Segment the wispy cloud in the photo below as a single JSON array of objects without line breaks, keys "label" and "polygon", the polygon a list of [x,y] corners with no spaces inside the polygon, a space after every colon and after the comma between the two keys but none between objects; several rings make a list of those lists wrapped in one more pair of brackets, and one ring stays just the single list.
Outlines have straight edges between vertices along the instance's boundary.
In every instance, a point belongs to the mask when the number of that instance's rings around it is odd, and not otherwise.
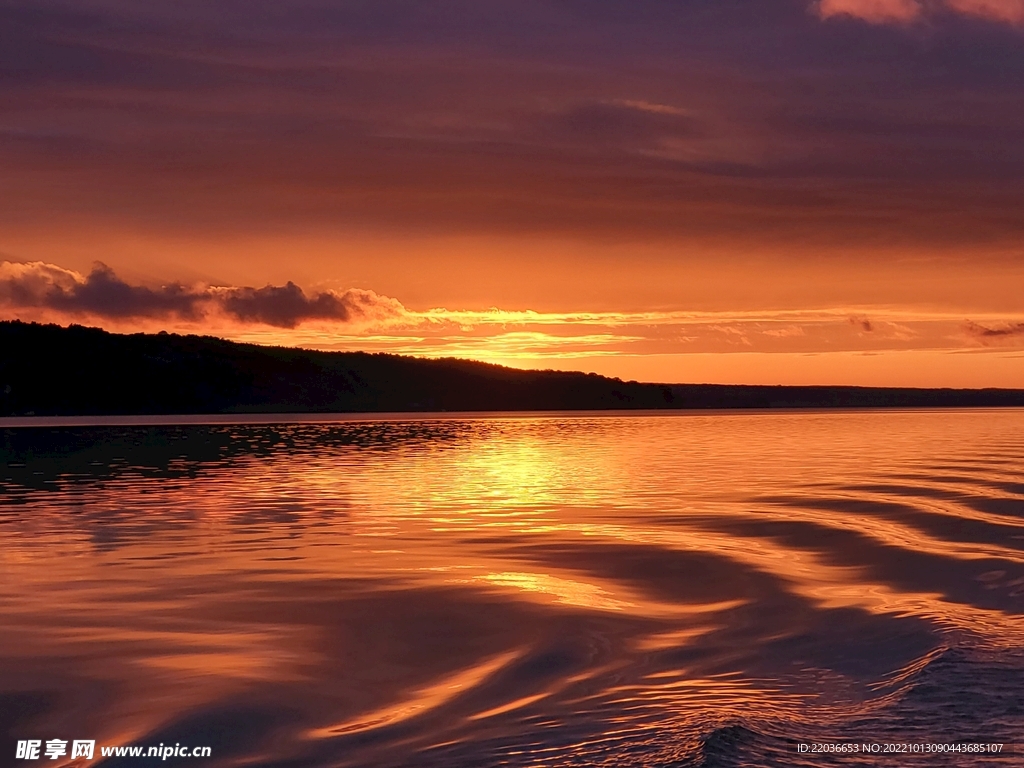
[{"label": "wispy cloud", "polygon": [[1024,322],[1003,323],[995,326],[986,326],[973,321],[964,322],[963,328],[969,337],[979,340],[983,343],[1003,342],[1020,339],[1024,339]]},{"label": "wispy cloud", "polygon": [[822,18],[845,17],[857,18],[872,23],[907,23],[938,13],[949,12],[1012,24],[1024,23],[1024,0],[819,0],[813,7]]},{"label": "wispy cloud", "polygon": [[947,7],[960,13],[1016,24],[1024,23],[1024,0],[946,0]]},{"label": "wispy cloud", "polygon": [[921,4],[915,0],[821,0],[816,5],[817,11],[822,18],[827,18],[847,16],[861,19],[873,23],[907,22],[918,18],[923,10]]}]

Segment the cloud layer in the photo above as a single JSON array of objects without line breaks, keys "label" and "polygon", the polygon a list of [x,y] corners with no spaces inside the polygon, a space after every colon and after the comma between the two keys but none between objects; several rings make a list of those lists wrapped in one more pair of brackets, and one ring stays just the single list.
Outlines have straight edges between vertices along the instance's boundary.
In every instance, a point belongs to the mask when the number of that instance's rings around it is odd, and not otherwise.
[{"label": "cloud layer", "polygon": [[211,314],[219,314],[242,323],[256,323],[282,328],[293,328],[306,321],[327,320],[339,323],[384,319],[401,315],[405,310],[398,301],[364,290],[352,289],[342,292],[326,291],[309,295],[291,281],[282,286],[267,285],[261,288],[225,286],[191,286],[175,283],[154,287],[128,284],[105,265],[98,262],[87,276],[44,262],[21,263],[0,261],[0,305],[16,309],[48,310],[71,316],[84,315],[102,319],[150,319],[173,318],[192,321],[201,320]]},{"label": "cloud layer", "polygon": [[118,0],[14,0],[0,5],[0,96],[5,108],[0,134],[0,232],[26,228],[50,237],[71,225],[175,234],[192,239],[300,232],[475,235],[719,241],[762,248],[764,243],[908,243],[925,246],[1018,242],[1024,234],[1024,118],[1022,0],[763,0],[756,3],[634,0],[356,2],[352,0],[279,2],[142,4]]}]

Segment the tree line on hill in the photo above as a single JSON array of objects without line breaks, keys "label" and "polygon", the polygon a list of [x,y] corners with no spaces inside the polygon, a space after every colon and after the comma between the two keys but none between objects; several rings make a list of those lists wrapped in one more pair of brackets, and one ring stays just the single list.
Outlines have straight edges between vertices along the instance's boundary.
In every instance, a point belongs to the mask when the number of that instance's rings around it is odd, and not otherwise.
[{"label": "tree line on hill", "polygon": [[257,413],[405,412],[416,411],[548,411],[553,410],[907,407],[1024,406],[1024,390],[978,390],[879,388],[836,386],[774,386],[641,383],[576,372],[522,370],[460,359],[422,359],[381,353],[327,352],[236,343],[212,337],[169,334],[114,334],[95,328],[0,321],[0,416]]}]

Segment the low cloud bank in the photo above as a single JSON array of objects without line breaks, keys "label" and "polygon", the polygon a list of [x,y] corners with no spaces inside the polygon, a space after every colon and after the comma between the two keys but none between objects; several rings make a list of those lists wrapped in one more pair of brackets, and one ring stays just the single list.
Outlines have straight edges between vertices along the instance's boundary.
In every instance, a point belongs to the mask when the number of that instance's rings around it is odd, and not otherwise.
[{"label": "low cloud bank", "polygon": [[283,286],[250,287],[187,285],[177,282],[155,287],[127,284],[106,264],[96,263],[88,275],[41,262],[0,262],[0,307],[47,310],[69,315],[86,315],[107,319],[175,318],[185,320],[199,320],[211,314],[221,314],[243,323],[255,323],[284,328],[293,328],[308,320],[329,320],[347,322],[393,318],[405,313],[404,307],[396,300],[365,290],[328,291],[307,294],[291,280]]}]

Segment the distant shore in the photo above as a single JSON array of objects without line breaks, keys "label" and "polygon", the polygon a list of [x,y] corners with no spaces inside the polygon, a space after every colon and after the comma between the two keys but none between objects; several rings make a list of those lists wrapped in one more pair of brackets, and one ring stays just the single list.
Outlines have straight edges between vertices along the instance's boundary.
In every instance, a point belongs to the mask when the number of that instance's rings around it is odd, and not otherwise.
[{"label": "distant shore", "polygon": [[95,328],[0,321],[0,424],[13,425],[12,417],[145,417],[249,416],[252,420],[286,420],[302,415],[340,418],[360,414],[467,414],[570,411],[616,411],[1024,407],[1024,389],[948,389],[643,383],[575,372],[522,370],[458,359],[427,359],[357,352],[326,352],[242,344],[211,337],[165,334],[114,334]]},{"label": "distant shore", "polygon": [[29,428],[183,427],[311,425],[357,423],[416,422],[467,420],[562,418],[602,418],[654,416],[661,417],[679,417],[725,415],[783,415],[791,413],[853,413],[869,411],[911,411],[960,412],[976,410],[996,410],[1002,408],[1024,408],[1020,406],[968,407],[937,407],[921,406],[905,408],[890,407],[756,408],[693,408],[515,411],[421,411],[310,413],[140,414],[29,416],[0,416],[0,429]]}]

